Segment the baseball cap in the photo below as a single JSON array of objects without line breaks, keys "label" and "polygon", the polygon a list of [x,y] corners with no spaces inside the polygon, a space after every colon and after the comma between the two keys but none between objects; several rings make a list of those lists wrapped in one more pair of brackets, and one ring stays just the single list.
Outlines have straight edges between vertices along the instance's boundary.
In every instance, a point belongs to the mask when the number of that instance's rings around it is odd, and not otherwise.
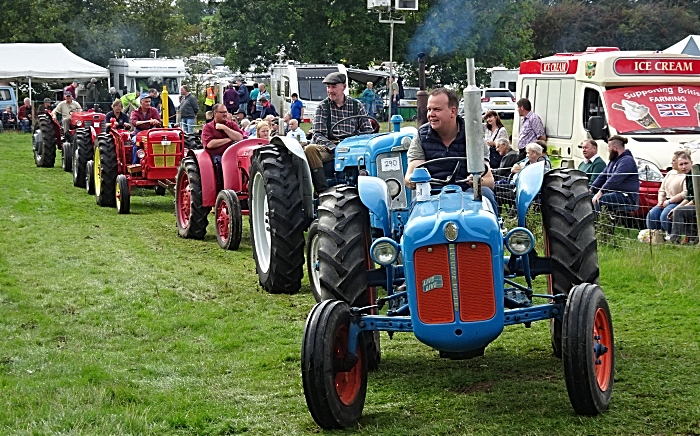
[{"label": "baseball cap", "polygon": [[72,93],[69,91],[65,91],[64,93],[64,97],[69,96],[73,97],[72,96]]},{"label": "baseball cap", "polygon": [[245,115],[246,114],[244,110],[242,109],[238,109],[236,112],[236,114],[240,113]]},{"label": "baseball cap", "polygon": [[47,97],[47,98],[44,99],[44,103],[51,103],[52,101],[51,99]]},{"label": "baseball cap", "polygon": [[345,84],[346,82],[346,76],[343,74],[339,72],[334,72],[329,74],[324,78],[323,83],[328,85],[331,84]]}]

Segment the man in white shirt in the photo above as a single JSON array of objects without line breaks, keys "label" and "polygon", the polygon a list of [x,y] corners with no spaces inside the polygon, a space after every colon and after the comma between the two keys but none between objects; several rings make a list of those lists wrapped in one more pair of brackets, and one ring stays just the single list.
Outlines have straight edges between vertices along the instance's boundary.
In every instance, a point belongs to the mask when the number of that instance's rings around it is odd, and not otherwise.
[{"label": "man in white shirt", "polygon": [[289,131],[286,136],[296,139],[304,148],[307,145],[306,134],[299,126],[298,120],[292,118],[289,122]]},{"label": "man in white shirt", "polygon": [[70,133],[70,129],[71,113],[82,109],[80,104],[73,100],[73,96],[72,93],[67,91],[68,92],[64,92],[64,100],[57,105],[52,112],[52,117],[56,120],[56,114],[60,113],[62,117],[62,124],[63,134],[66,135]]}]

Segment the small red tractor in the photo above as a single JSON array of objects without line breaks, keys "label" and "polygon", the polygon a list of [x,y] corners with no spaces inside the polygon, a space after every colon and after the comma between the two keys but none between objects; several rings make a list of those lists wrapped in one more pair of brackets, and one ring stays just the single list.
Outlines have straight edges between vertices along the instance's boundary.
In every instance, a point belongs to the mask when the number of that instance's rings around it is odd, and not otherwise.
[{"label": "small red tractor", "polygon": [[248,215],[249,180],[251,160],[254,150],[269,143],[266,139],[250,138],[236,143],[227,148],[221,157],[220,162],[215,164],[207,149],[190,151],[180,164],[177,176],[175,200],[176,206],[176,220],[179,236],[184,238],[203,239],[208,225],[208,215],[213,206],[215,210],[217,240],[222,249],[233,250],[238,248],[241,240],[242,226],[242,215]]},{"label": "small red tractor", "polygon": [[[134,146],[128,131],[112,129],[109,133],[97,135],[97,146],[94,150],[94,161],[88,161],[85,168],[88,175],[87,185],[94,184],[94,192],[97,204],[101,206],[115,206],[120,214],[129,214],[130,207],[131,188],[135,186],[145,188],[155,188],[157,195],[164,195],[167,188],[173,185],[180,162],[184,156],[186,147],[197,148],[197,138],[193,135],[185,135],[180,128],[155,128],[137,133]],[[139,163],[133,164],[133,147],[138,147],[137,154]]]}]

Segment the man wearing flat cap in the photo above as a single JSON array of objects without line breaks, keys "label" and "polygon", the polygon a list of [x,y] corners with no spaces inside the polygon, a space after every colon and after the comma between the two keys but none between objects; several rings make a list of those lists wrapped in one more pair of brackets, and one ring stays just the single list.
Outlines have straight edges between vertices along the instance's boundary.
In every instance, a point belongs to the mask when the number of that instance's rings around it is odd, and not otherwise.
[{"label": "man wearing flat cap", "polygon": [[60,112],[62,119],[62,127],[64,136],[67,140],[70,136],[71,120],[71,113],[73,112],[82,110],[81,105],[73,99],[73,94],[69,91],[64,91],[64,100],[57,105],[52,112],[52,117],[56,120],[56,114]]},{"label": "man wearing flat cap", "polygon": [[[328,186],[322,164],[331,160],[335,157],[333,151],[340,139],[360,133],[371,133],[373,129],[369,117],[347,118],[359,115],[367,115],[362,103],[355,99],[345,95],[346,83],[346,75],[335,71],[327,75],[323,81],[326,86],[328,97],[319,104],[316,110],[313,125],[314,133],[309,145],[304,148],[312,175],[312,181],[317,194],[327,190]],[[343,121],[335,125],[339,120]]]}]

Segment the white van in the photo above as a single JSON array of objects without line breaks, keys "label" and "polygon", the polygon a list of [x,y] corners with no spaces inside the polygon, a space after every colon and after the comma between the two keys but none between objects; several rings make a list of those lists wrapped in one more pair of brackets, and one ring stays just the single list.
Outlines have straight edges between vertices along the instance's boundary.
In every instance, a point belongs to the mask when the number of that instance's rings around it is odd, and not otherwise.
[{"label": "white van", "polygon": [[183,59],[151,58],[114,58],[109,60],[109,67],[112,86],[116,87],[120,94],[135,92],[142,93],[153,87],[161,92],[165,84],[171,100],[178,109],[180,101],[180,88],[183,80],[187,75]]},{"label": "white van", "polygon": [[[269,90],[273,104],[279,113],[283,114],[291,110],[291,94],[296,93],[304,105],[304,122],[309,122],[313,117],[319,103],[327,97],[326,87],[322,82],[327,75],[333,72],[340,72],[347,75],[346,67],[341,64],[330,65],[322,64],[275,64],[270,67],[270,83]],[[347,87],[345,93],[349,95]]]},{"label": "white van", "polygon": [[[537,60],[521,62],[517,87],[517,99],[526,98],[532,103],[532,109],[544,122],[548,149],[559,149],[564,165],[571,164],[575,167],[584,159],[578,145],[588,138],[597,139],[599,155],[607,160],[606,139],[613,135],[622,135],[628,139],[627,147],[636,159],[639,167],[640,186],[640,214],[656,204],[658,188],[674,151],[682,147],[687,147],[694,151],[694,161],[700,162],[700,58],[685,55],[635,51],[622,51],[613,47],[592,47],[581,53],[564,53]],[[516,116],[513,127],[513,141],[516,146],[521,119]]]}]

